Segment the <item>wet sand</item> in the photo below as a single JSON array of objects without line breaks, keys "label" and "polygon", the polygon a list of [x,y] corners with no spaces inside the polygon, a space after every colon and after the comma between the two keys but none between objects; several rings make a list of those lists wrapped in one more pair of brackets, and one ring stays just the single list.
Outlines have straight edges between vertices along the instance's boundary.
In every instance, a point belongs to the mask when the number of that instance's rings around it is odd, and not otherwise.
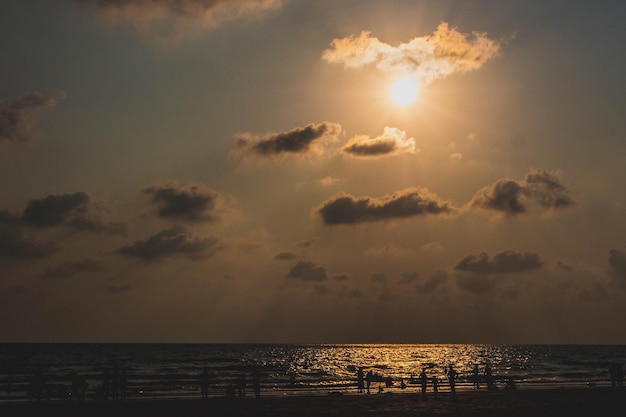
[{"label": "wet sand", "polygon": [[395,417],[418,416],[511,416],[597,415],[609,413],[619,415],[626,411],[626,389],[598,388],[570,389],[546,389],[490,392],[484,390],[459,392],[455,401],[446,393],[440,393],[436,400],[431,394],[425,400],[417,393],[326,395],[279,397],[211,398],[207,399],[131,400],[120,402],[106,402],[88,401],[81,403],[71,404],[61,400],[37,403],[20,402],[0,404],[0,415],[7,417],[58,416],[77,417],[88,416],[135,417],[140,416],[163,417],[234,417],[309,417],[316,416],[333,417],[380,416]]}]

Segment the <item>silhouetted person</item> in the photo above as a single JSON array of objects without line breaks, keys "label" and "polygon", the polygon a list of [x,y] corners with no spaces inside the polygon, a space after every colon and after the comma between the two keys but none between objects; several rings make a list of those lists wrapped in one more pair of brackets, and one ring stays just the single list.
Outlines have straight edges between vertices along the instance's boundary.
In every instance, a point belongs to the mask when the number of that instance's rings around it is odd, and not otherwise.
[{"label": "silhouetted person", "polygon": [[370,370],[369,370],[366,375],[366,387],[367,393],[370,393],[370,389],[371,383],[373,379],[373,372]]},{"label": "silhouetted person", "polygon": [[239,397],[245,397],[245,388],[246,384],[245,375],[243,374],[239,376],[237,382],[237,389]]},{"label": "silhouetted person", "polygon": [[253,388],[255,395],[256,398],[260,398],[260,390],[261,392],[260,383],[260,373],[258,370],[254,370],[252,374],[252,382]]},{"label": "silhouetted person", "polygon": [[452,399],[456,399],[456,379],[458,375],[457,371],[453,368],[453,365],[449,365],[449,368],[447,372],[447,376],[449,381],[450,388]]},{"label": "silhouetted person", "polygon": [[120,379],[120,373],[119,369],[116,365],[113,370],[113,372],[111,376],[111,396],[114,401],[116,401],[119,399]]},{"label": "silhouetted person", "polygon": [[432,378],[433,390],[434,394],[434,398],[437,399],[438,395],[439,385],[439,380],[437,376],[433,376]]},{"label": "silhouetted person", "polygon": [[226,388],[226,397],[229,399],[234,399],[236,395],[236,393],[235,388],[233,384],[228,384]]},{"label": "silhouetted person", "polygon": [[102,380],[102,384],[100,388],[100,396],[102,400],[107,400],[110,398],[111,390],[111,375],[108,369],[104,369],[106,370],[103,373]]},{"label": "silhouetted person", "polygon": [[205,367],[202,374],[201,375],[200,379],[201,391],[202,398],[204,399],[208,398],[208,391],[210,383],[210,377],[208,371],[209,370]]},{"label": "silhouetted person", "polygon": [[491,367],[488,361],[485,366],[485,368],[484,373],[488,389],[489,390],[497,390],[495,383],[494,376],[493,376]]},{"label": "silhouetted person", "polygon": [[611,385],[613,389],[617,387],[617,365],[614,363],[610,363],[609,366],[609,373],[611,381]]},{"label": "silhouetted person", "polygon": [[622,388],[623,386],[623,381],[624,377],[623,370],[623,365],[622,363],[618,363],[617,365],[616,363],[616,374],[617,386],[618,388]]},{"label": "silhouetted person", "polygon": [[36,371],[32,378],[31,387],[30,400],[36,399],[37,401],[41,401],[45,396],[45,378],[42,366],[39,366]]},{"label": "silhouetted person", "polygon": [[472,371],[473,386],[476,390],[477,389],[480,387],[480,380],[479,369],[478,364],[475,364]]},{"label": "silhouetted person", "polygon": [[363,367],[359,367],[357,371],[357,388],[359,393],[362,393],[364,389],[364,376]]},{"label": "silhouetted person", "polygon": [[126,397],[128,380],[127,374],[125,369],[124,368],[120,370],[119,391],[120,399],[125,401]]},{"label": "silhouetted person", "polygon": [[81,397],[80,390],[80,379],[79,375],[75,372],[72,372],[71,377],[71,400],[75,402],[80,401]]},{"label": "silhouetted person", "polygon": [[426,399],[427,379],[428,379],[426,373],[424,366],[419,376],[420,380],[421,388],[421,393],[422,399]]}]

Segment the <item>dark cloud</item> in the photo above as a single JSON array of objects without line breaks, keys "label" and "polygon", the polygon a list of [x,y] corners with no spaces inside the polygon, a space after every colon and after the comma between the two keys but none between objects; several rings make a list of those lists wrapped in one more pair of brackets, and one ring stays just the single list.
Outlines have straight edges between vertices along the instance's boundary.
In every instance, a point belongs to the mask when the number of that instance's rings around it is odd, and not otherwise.
[{"label": "dark cloud", "polygon": [[316,242],[320,239],[317,238],[313,238],[308,240],[296,243],[296,246],[299,247],[310,247]]},{"label": "dark cloud", "polygon": [[399,283],[404,285],[407,284],[416,283],[419,277],[419,273],[415,272],[403,272]]},{"label": "dark cloud", "polygon": [[87,205],[89,201],[89,196],[83,192],[77,192],[72,194],[50,195],[42,199],[31,200],[23,212],[22,219],[25,224],[36,227],[51,227],[61,224],[74,216],[82,216],[87,210]]},{"label": "dark cloud", "polygon": [[484,252],[477,256],[471,255],[467,256],[455,265],[454,269],[459,271],[480,273],[484,274],[499,273],[506,273],[526,271],[541,268],[543,263],[537,254],[530,252],[521,253],[510,250],[498,253],[491,258]]},{"label": "dark cloud", "polygon": [[274,259],[277,260],[293,260],[297,258],[297,254],[296,254],[289,252],[282,252],[274,256]]},{"label": "dark cloud", "polygon": [[64,263],[64,264],[48,269],[43,273],[43,277],[50,278],[68,278],[83,272],[92,273],[105,272],[106,268],[103,262],[92,259],[84,259],[77,261]]},{"label": "dark cloud", "polygon": [[10,212],[6,210],[2,210],[1,212],[0,210],[0,225],[6,224],[4,225],[19,224],[20,222],[20,217],[18,214],[10,213]]},{"label": "dark cloud", "polygon": [[529,211],[529,205],[534,203],[545,210],[564,208],[575,204],[568,191],[560,182],[559,173],[550,173],[543,169],[531,169],[522,181],[507,179],[502,179],[491,185],[482,189],[475,194],[469,204],[472,207],[501,212],[507,215],[515,215]]},{"label": "dark cloud", "polygon": [[282,0],[75,0],[84,3],[93,4],[97,12],[103,17],[115,23],[124,22],[132,26],[140,33],[160,42],[170,42],[177,41],[198,33],[205,29],[219,26],[225,22],[245,16],[254,16],[265,11],[281,7]]},{"label": "dark cloud", "polygon": [[314,263],[306,261],[299,261],[296,265],[292,267],[285,277],[295,279],[300,279],[306,281],[323,281],[327,279],[327,273],[325,268],[321,267],[317,267]]},{"label": "dark cloud", "polygon": [[626,285],[626,249],[611,249],[610,251],[608,260],[610,268],[611,275],[615,281],[621,285]]},{"label": "dark cloud", "polygon": [[195,223],[193,222],[215,221],[215,206],[218,195],[214,190],[202,185],[197,185],[172,183],[167,185],[152,187],[143,190],[143,193],[151,196],[151,203],[157,206],[157,212],[159,217],[164,218]]},{"label": "dark cloud", "polygon": [[328,122],[324,122],[319,124],[310,124],[306,126],[295,128],[286,132],[268,134],[261,136],[253,135],[248,133],[240,134],[235,137],[235,142],[231,150],[232,155],[244,158],[279,158],[288,155],[298,155],[321,154],[323,151],[323,146],[325,142],[334,141],[341,131],[341,125]]},{"label": "dark cloud", "polygon": [[427,280],[424,283],[418,284],[416,288],[419,293],[423,293],[425,294],[430,293],[447,282],[448,276],[444,270],[436,272]]},{"label": "dark cloud", "polygon": [[55,249],[53,243],[40,243],[23,236],[23,234],[17,227],[13,226],[0,225],[0,258],[19,259],[34,259],[46,257],[52,253]]},{"label": "dark cloud", "polygon": [[52,227],[62,225],[78,230],[96,232],[105,232],[117,234],[124,234],[126,230],[124,225],[120,223],[108,223],[103,220],[101,211],[96,203],[92,202],[88,194],[84,192],[77,192],[68,194],[50,195],[41,199],[34,199],[30,201],[20,217],[20,222],[25,225],[40,228]]},{"label": "dark cloud", "polygon": [[440,200],[435,196],[424,189],[413,187],[381,198],[367,197],[355,197],[345,193],[338,194],[321,204],[315,211],[319,214],[326,225],[347,224],[353,224],[398,219],[417,216],[450,214],[456,210],[447,203]]},{"label": "dark cloud", "polygon": [[4,143],[16,143],[30,141],[37,116],[41,110],[57,105],[58,101],[65,97],[65,93],[61,92],[54,96],[50,96],[37,92],[28,92],[17,98],[10,100],[0,100],[0,146]]},{"label": "dark cloud", "polygon": [[364,135],[352,137],[347,144],[342,147],[341,151],[351,156],[364,157],[374,157],[395,155],[402,152],[411,153],[415,153],[415,142],[413,138],[406,138],[406,133],[398,129],[389,127],[385,127],[382,135],[374,138]]},{"label": "dark cloud", "polygon": [[134,244],[121,247],[114,251],[118,254],[139,259],[146,262],[150,262],[159,261],[167,257],[171,257],[181,255],[193,259],[203,259],[211,256],[221,249],[218,240],[213,238],[201,238],[193,237],[185,230],[179,226],[173,226],[172,228],[164,230],[152,236],[145,240],[137,240]]},{"label": "dark cloud", "polygon": [[462,289],[466,291],[478,294],[488,292],[495,288],[495,284],[492,277],[471,275],[472,276],[461,276],[457,277],[457,285]]},{"label": "dark cloud", "polygon": [[332,280],[341,281],[345,281],[349,279],[349,276],[345,274],[339,274],[341,275],[336,275],[331,277]]}]

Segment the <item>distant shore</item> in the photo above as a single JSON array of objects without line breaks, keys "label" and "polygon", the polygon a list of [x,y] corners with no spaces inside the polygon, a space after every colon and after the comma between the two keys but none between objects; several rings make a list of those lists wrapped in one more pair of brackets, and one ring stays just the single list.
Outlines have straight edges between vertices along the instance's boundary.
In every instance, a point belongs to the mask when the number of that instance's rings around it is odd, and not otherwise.
[{"label": "distant shore", "polygon": [[95,417],[104,416],[127,417],[149,416],[154,417],[224,417],[228,416],[249,417],[311,417],[315,416],[334,417],[380,416],[395,417],[422,416],[537,416],[562,414],[579,415],[586,414],[595,415],[626,411],[626,389],[600,388],[564,388],[491,392],[484,390],[458,392],[455,400],[447,393],[440,393],[436,400],[430,392],[424,400],[418,392],[404,393],[311,395],[307,396],[225,398],[191,399],[161,399],[157,400],[137,399],[122,401],[87,401],[80,403],[70,403],[59,400],[36,402],[10,402],[0,403],[0,415],[7,417],[31,417],[56,415],[66,417]]}]

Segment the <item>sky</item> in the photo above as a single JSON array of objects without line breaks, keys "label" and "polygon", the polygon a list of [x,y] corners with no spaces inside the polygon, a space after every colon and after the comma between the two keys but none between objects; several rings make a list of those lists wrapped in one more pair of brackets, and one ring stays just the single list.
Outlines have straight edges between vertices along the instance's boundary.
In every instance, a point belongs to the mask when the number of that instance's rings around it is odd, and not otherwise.
[{"label": "sky", "polygon": [[0,342],[358,343],[557,343],[626,344],[624,325],[626,298],[626,74],[626,5],[623,1],[405,0],[0,0]]}]

